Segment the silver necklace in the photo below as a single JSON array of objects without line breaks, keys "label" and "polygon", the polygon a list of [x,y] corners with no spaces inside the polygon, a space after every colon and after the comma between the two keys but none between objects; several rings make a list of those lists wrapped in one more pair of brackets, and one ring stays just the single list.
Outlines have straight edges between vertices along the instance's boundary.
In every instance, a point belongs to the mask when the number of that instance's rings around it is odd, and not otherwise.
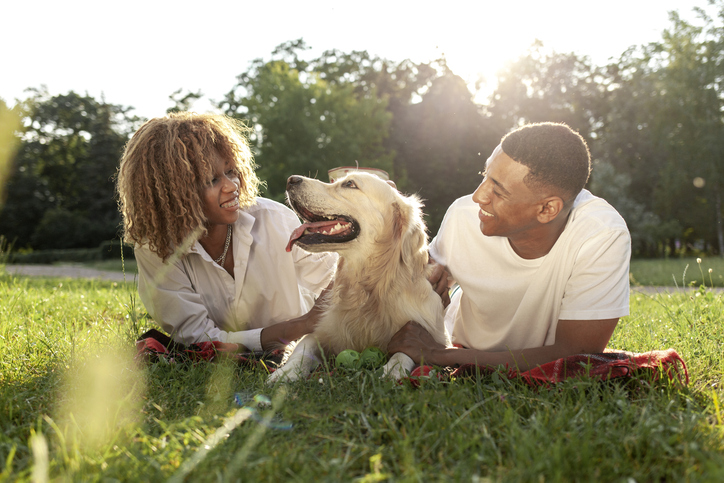
[{"label": "silver necklace", "polygon": [[227,254],[230,243],[232,232],[232,228],[230,224],[227,227],[227,234],[225,243],[224,250],[221,256],[215,259],[213,261],[223,267]]}]

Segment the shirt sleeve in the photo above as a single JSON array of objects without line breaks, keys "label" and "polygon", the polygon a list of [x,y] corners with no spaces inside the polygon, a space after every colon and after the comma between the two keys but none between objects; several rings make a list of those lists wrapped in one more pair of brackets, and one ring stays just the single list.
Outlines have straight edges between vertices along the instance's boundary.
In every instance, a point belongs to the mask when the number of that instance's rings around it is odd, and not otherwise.
[{"label": "shirt sleeve", "polygon": [[594,320],[616,318],[628,315],[630,291],[629,282],[629,268],[631,252],[630,237],[627,230],[611,230],[602,233],[585,242],[578,253],[571,276],[566,285],[559,318],[563,320]]},{"label": "shirt sleeve", "polygon": [[298,282],[299,286],[313,293],[317,296],[324,290],[333,278],[336,270],[336,265],[338,258],[338,254],[329,252],[321,253],[312,253],[306,252],[295,245],[292,250]]},{"label": "shirt sleeve", "polygon": [[[180,260],[170,260],[165,263],[146,247],[137,247],[135,251],[139,274],[139,296],[149,314],[174,340],[187,345],[203,341],[214,340],[241,343],[250,350],[261,350],[260,329],[245,331],[238,333],[223,331],[210,318],[201,296],[195,289]],[[234,340],[229,340],[231,334],[238,334],[233,336]]]}]

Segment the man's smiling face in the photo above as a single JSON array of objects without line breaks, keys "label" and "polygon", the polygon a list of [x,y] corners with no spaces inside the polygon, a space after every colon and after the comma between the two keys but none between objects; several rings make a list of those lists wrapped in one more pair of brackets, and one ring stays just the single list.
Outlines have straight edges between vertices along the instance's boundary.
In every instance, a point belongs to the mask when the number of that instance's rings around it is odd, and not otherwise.
[{"label": "man's smiling face", "polygon": [[525,184],[524,179],[529,174],[529,168],[513,160],[498,146],[487,160],[483,180],[473,195],[473,201],[479,205],[480,209],[479,215],[481,231],[485,236],[504,236],[510,238],[512,242],[517,237],[527,235],[529,231],[540,226],[537,216],[541,208],[540,202],[543,197],[539,194],[535,193]]}]

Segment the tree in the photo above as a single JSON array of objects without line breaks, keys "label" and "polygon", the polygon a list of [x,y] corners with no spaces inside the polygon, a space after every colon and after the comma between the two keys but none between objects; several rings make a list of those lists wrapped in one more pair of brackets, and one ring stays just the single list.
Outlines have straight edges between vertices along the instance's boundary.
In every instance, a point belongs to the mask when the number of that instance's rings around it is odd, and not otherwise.
[{"label": "tree", "polygon": [[645,205],[634,200],[630,195],[631,178],[628,174],[617,173],[611,162],[598,160],[593,165],[592,180],[589,187],[592,193],[609,201],[614,207],[625,219],[630,230],[632,245],[632,255],[637,256],[653,257],[666,252],[667,241],[675,238],[683,230],[677,220],[670,220],[663,223],[656,214],[648,210]]},{"label": "tree", "polygon": [[340,76],[328,80],[331,65],[327,63],[324,70],[318,68],[320,62],[312,63],[300,60],[299,51],[306,49],[302,40],[281,45],[274,51],[272,60],[256,59],[247,71],[238,77],[238,83],[218,106],[228,115],[244,120],[255,129],[252,139],[260,176],[267,184],[266,196],[279,200],[283,199],[287,178],[294,173],[326,178],[326,170],[345,165],[373,167],[384,169],[394,176],[393,155],[384,143],[388,135],[391,116],[386,110],[387,102],[378,96],[374,88],[360,91],[357,84]]},{"label": "tree", "polygon": [[51,97],[45,89],[35,89],[21,105],[24,127],[15,165],[15,171],[7,186],[7,200],[0,215],[0,231],[18,247],[47,248],[97,247],[102,241],[115,238],[118,234],[120,218],[114,194],[114,177],[123,148],[130,134],[138,124],[138,119],[128,115],[129,108],[113,105],[71,92]]},{"label": "tree", "polygon": [[500,138],[501,129],[491,129],[492,121],[483,118],[464,82],[449,71],[443,58],[431,63],[417,64],[408,60],[393,62],[358,51],[347,53],[329,49],[316,59],[306,60],[301,57],[307,45],[301,39],[280,45],[272,54],[272,60],[257,59],[239,78],[238,83],[219,105],[227,114],[244,119],[256,129],[252,139],[255,145],[260,176],[268,183],[267,196],[281,199],[288,175],[301,174],[324,177],[324,171],[340,165],[354,165],[379,167],[388,171],[402,191],[419,193],[425,200],[430,231],[434,234],[448,206],[455,198],[471,192],[479,181],[475,175]]},{"label": "tree", "polygon": [[487,112],[501,123],[511,128],[534,122],[564,122],[582,135],[590,146],[595,136],[595,131],[601,124],[607,112],[607,77],[602,69],[591,64],[588,58],[570,54],[547,52],[540,41],[536,41],[527,52],[516,61],[510,64],[498,74],[498,84],[490,99]]},{"label": "tree", "polygon": [[484,118],[478,106],[472,100],[473,96],[462,79],[450,71],[434,80],[420,102],[401,109],[396,122],[397,162],[405,168],[409,184],[425,201],[428,228],[432,235],[436,233],[447,209],[455,199],[473,192],[482,178],[476,174],[483,170],[485,161],[498,143],[503,132],[491,118]]},{"label": "tree", "polygon": [[480,107],[473,102],[473,96],[464,81],[449,69],[444,58],[428,63],[419,64],[406,60],[397,63],[370,57],[365,51],[346,54],[332,49],[314,61],[321,76],[331,82],[353,82],[357,93],[374,92],[387,103],[387,110],[392,116],[389,135],[385,144],[394,155],[394,170],[397,183],[401,190],[419,194],[425,202],[425,212],[429,233],[435,234],[449,205],[456,199],[472,192],[481,179],[475,174],[483,169],[484,162],[497,144],[504,130],[492,119],[483,117]]},{"label": "tree", "polygon": [[166,110],[167,114],[182,111],[189,111],[195,101],[203,97],[201,89],[196,92],[187,91],[185,95],[182,90],[184,89],[180,88],[169,95],[169,99],[175,104]]},{"label": "tree", "polygon": [[661,41],[626,51],[617,64],[609,67],[613,80],[609,97],[611,108],[604,128],[600,130],[600,155],[631,179],[631,196],[657,215],[667,227],[681,226],[679,233],[668,233],[668,244],[673,251],[677,239],[685,247],[699,240],[715,252],[724,253],[724,235],[722,231],[721,189],[724,179],[722,160],[724,153],[724,127],[722,123],[722,69],[724,36],[721,27],[715,27],[712,20],[700,10],[701,27],[683,21],[675,12],[670,14],[672,27],[664,32]]},{"label": "tree", "polygon": [[[670,121],[666,130],[670,154],[668,161],[661,173],[662,178],[656,201],[660,209],[674,218],[684,220],[690,239],[704,239],[717,248],[720,255],[724,257],[724,236],[721,203],[724,184],[724,126],[722,122],[724,86],[724,29],[714,27],[712,20],[700,10],[700,17],[704,23],[703,27],[695,26],[684,21],[675,13],[671,13],[672,28],[665,31],[660,45],[661,53],[667,60],[663,73],[663,85],[666,95],[665,114]],[[682,199],[685,203],[677,203],[671,194]],[[724,19],[724,2],[720,8]]]}]

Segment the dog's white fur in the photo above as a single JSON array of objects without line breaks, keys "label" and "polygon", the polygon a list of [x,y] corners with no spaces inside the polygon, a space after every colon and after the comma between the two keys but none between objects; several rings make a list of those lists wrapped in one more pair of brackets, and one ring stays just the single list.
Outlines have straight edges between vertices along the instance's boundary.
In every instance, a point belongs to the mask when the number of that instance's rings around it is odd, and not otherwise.
[{"label": "dog's white fur", "polygon": [[[291,205],[298,211],[305,209],[319,215],[343,215],[357,221],[360,234],[352,240],[342,243],[305,244],[303,238],[296,242],[305,250],[314,252],[333,251],[340,255],[333,288],[327,300],[327,305],[314,332],[301,339],[283,366],[271,374],[267,382],[290,381],[307,376],[319,362],[320,348],[334,355],[346,349],[362,350],[373,346],[385,351],[392,336],[409,320],[417,321],[440,343],[451,345],[444,327],[442,302],[427,280],[428,270],[427,240],[419,199],[402,195],[385,181],[366,173],[353,173],[331,184],[303,177],[294,177],[295,184],[290,181],[287,194]],[[384,368],[384,374],[396,378],[406,375],[415,365],[405,353],[395,353]]]}]

